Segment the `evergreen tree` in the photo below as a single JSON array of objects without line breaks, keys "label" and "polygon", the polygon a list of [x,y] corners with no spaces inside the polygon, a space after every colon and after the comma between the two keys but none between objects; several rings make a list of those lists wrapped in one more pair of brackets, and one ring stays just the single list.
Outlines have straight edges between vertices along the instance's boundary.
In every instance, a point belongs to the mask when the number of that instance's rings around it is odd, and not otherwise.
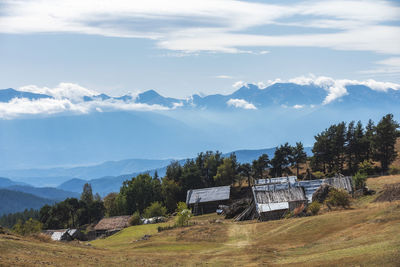
[{"label": "evergreen tree", "polygon": [[253,171],[255,179],[262,179],[264,171],[266,171],[270,165],[270,161],[268,155],[266,154],[262,154],[258,159],[253,161],[252,166]]},{"label": "evergreen tree", "polygon": [[284,143],[286,144],[282,145],[275,150],[274,157],[271,161],[272,168],[272,172],[276,177],[280,177],[284,174],[282,173],[291,174],[289,167],[293,162],[292,148],[288,143]]},{"label": "evergreen tree", "polygon": [[83,190],[81,196],[81,200],[89,204],[89,203],[93,202],[93,194],[91,184],[87,183],[85,183],[84,187],[83,185]]},{"label": "evergreen tree", "polygon": [[239,164],[239,168],[238,170],[240,175],[246,178],[248,183],[248,187],[251,187],[251,181],[252,167],[249,163]]},{"label": "evergreen tree", "polygon": [[374,140],[374,145],[375,151],[374,158],[381,163],[381,167],[383,172],[387,172],[390,164],[395,160],[397,156],[397,152],[395,150],[395,145],[397,137],[399,137],[399,131],[397,130],[400,126],[393,118],[393,114],[388,114],[382,118],[376,127],[376,134]]},{"label": "evergreen tree", "polygon": [[296,167],[296,175],[299,176],[300,164],[302,164],[306,163],[307,158],[307,154],[304,151],[304,147],[302,143],[297,141],[296,146],[295,145],[292,149],[293,162],[293,166]]}]

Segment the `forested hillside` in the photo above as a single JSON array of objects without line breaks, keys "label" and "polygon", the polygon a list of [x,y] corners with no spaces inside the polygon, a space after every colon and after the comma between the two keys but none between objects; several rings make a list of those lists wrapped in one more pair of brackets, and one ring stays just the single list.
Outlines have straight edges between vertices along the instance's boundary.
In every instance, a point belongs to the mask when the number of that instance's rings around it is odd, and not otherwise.
[{"label": "forested hillside", "polygon": [[43,206],[47,204],[53,204],[56,202],[53,200],[47,199],[35,196],[31,194],[15,191],[4,189],[0,189],[0,215],[21,211],[32,208],[35,209],[39,209]]}]

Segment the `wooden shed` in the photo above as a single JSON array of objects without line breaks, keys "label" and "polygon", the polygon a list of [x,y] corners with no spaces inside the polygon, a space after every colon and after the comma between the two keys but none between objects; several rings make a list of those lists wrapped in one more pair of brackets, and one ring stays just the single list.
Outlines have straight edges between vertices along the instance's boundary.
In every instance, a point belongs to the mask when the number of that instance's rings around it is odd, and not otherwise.
[{"label": "wooden shed", "polygon": [[102,218],[94,228],[96,235],[96,237],[103,235],[109,236],[129,226],[129,220],[131,216],[113,216],[115,217]]},{"label": "wooden shed", "polygon": [[290,187],[286,189],[274,190],[270,190],[264,186],[253,186],[252,190],[253,190],[254,201],[257,213],[260,220],[273,220],[282,218],[288,211],[292,211],[299,206],[303,204],[307,203],[307,201],[303,188],[299,187]]},{"label": "wooden shed", "polygon": [[229,202],[230,198],[230,186],[221,186],[219,187],[215,187],[198,189],[188,190],[187,193],[186,203],[192,210],[194,215],[198,215],[203,214],[215,212],[218,208],[219,205],[225,205]]}]

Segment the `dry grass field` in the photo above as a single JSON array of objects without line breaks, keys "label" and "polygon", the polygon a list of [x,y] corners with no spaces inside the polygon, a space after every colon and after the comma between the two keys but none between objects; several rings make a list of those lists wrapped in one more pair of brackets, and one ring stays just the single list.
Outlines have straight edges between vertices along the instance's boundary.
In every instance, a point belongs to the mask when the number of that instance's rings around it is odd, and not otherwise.
[{"label": "dry grass field", "polygon": [[[374,203],[375,195],[355,200],[351,209],[326,212],[316,216],[265,222],[255,221],[236,223],[214,215],[195,217],[196,225],[157,233],[157,225],[146,225],[130,227],[113,236],[88,243],[63,243],[39,241],[32,237],[23,237],[12,235],[0,235],[0,265],[9,266],[111,266],[115,265],[126,266],[322,266],[400,266],[400,201]],[[385,184],[400,182],[400,176],[387,176],[368,179],[368,186],[380,193]],[[138,240],[145,234],[152,235],[148,240]],[[214,222],[218,217],[222,222]]]}]

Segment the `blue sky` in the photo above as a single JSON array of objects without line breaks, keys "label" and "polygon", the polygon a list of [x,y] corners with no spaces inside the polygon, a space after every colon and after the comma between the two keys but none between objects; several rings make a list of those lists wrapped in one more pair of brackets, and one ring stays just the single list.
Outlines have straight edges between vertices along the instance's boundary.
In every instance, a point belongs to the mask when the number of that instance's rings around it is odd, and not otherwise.
[{"label": "blue sky", "polygon": [[93,90],[114,95],[154,89],[166,96],[183,97],[196,93],[229,93],[236,89],[232,85],[239,81],[259,83],[277,79],[287,80],[300,76],[326,76],[338,79],[374,80],[387,82],[400,83],[400,5],[397,1],[283,1],[234,1],[228,0],[206,1],[129,1],[125,0],[111,1],[92,0],[82,1],[33,0],[23,1],[0,0],[0,88],[17,88],[28,85],[53,87],[62,82],[74,83]]}]

